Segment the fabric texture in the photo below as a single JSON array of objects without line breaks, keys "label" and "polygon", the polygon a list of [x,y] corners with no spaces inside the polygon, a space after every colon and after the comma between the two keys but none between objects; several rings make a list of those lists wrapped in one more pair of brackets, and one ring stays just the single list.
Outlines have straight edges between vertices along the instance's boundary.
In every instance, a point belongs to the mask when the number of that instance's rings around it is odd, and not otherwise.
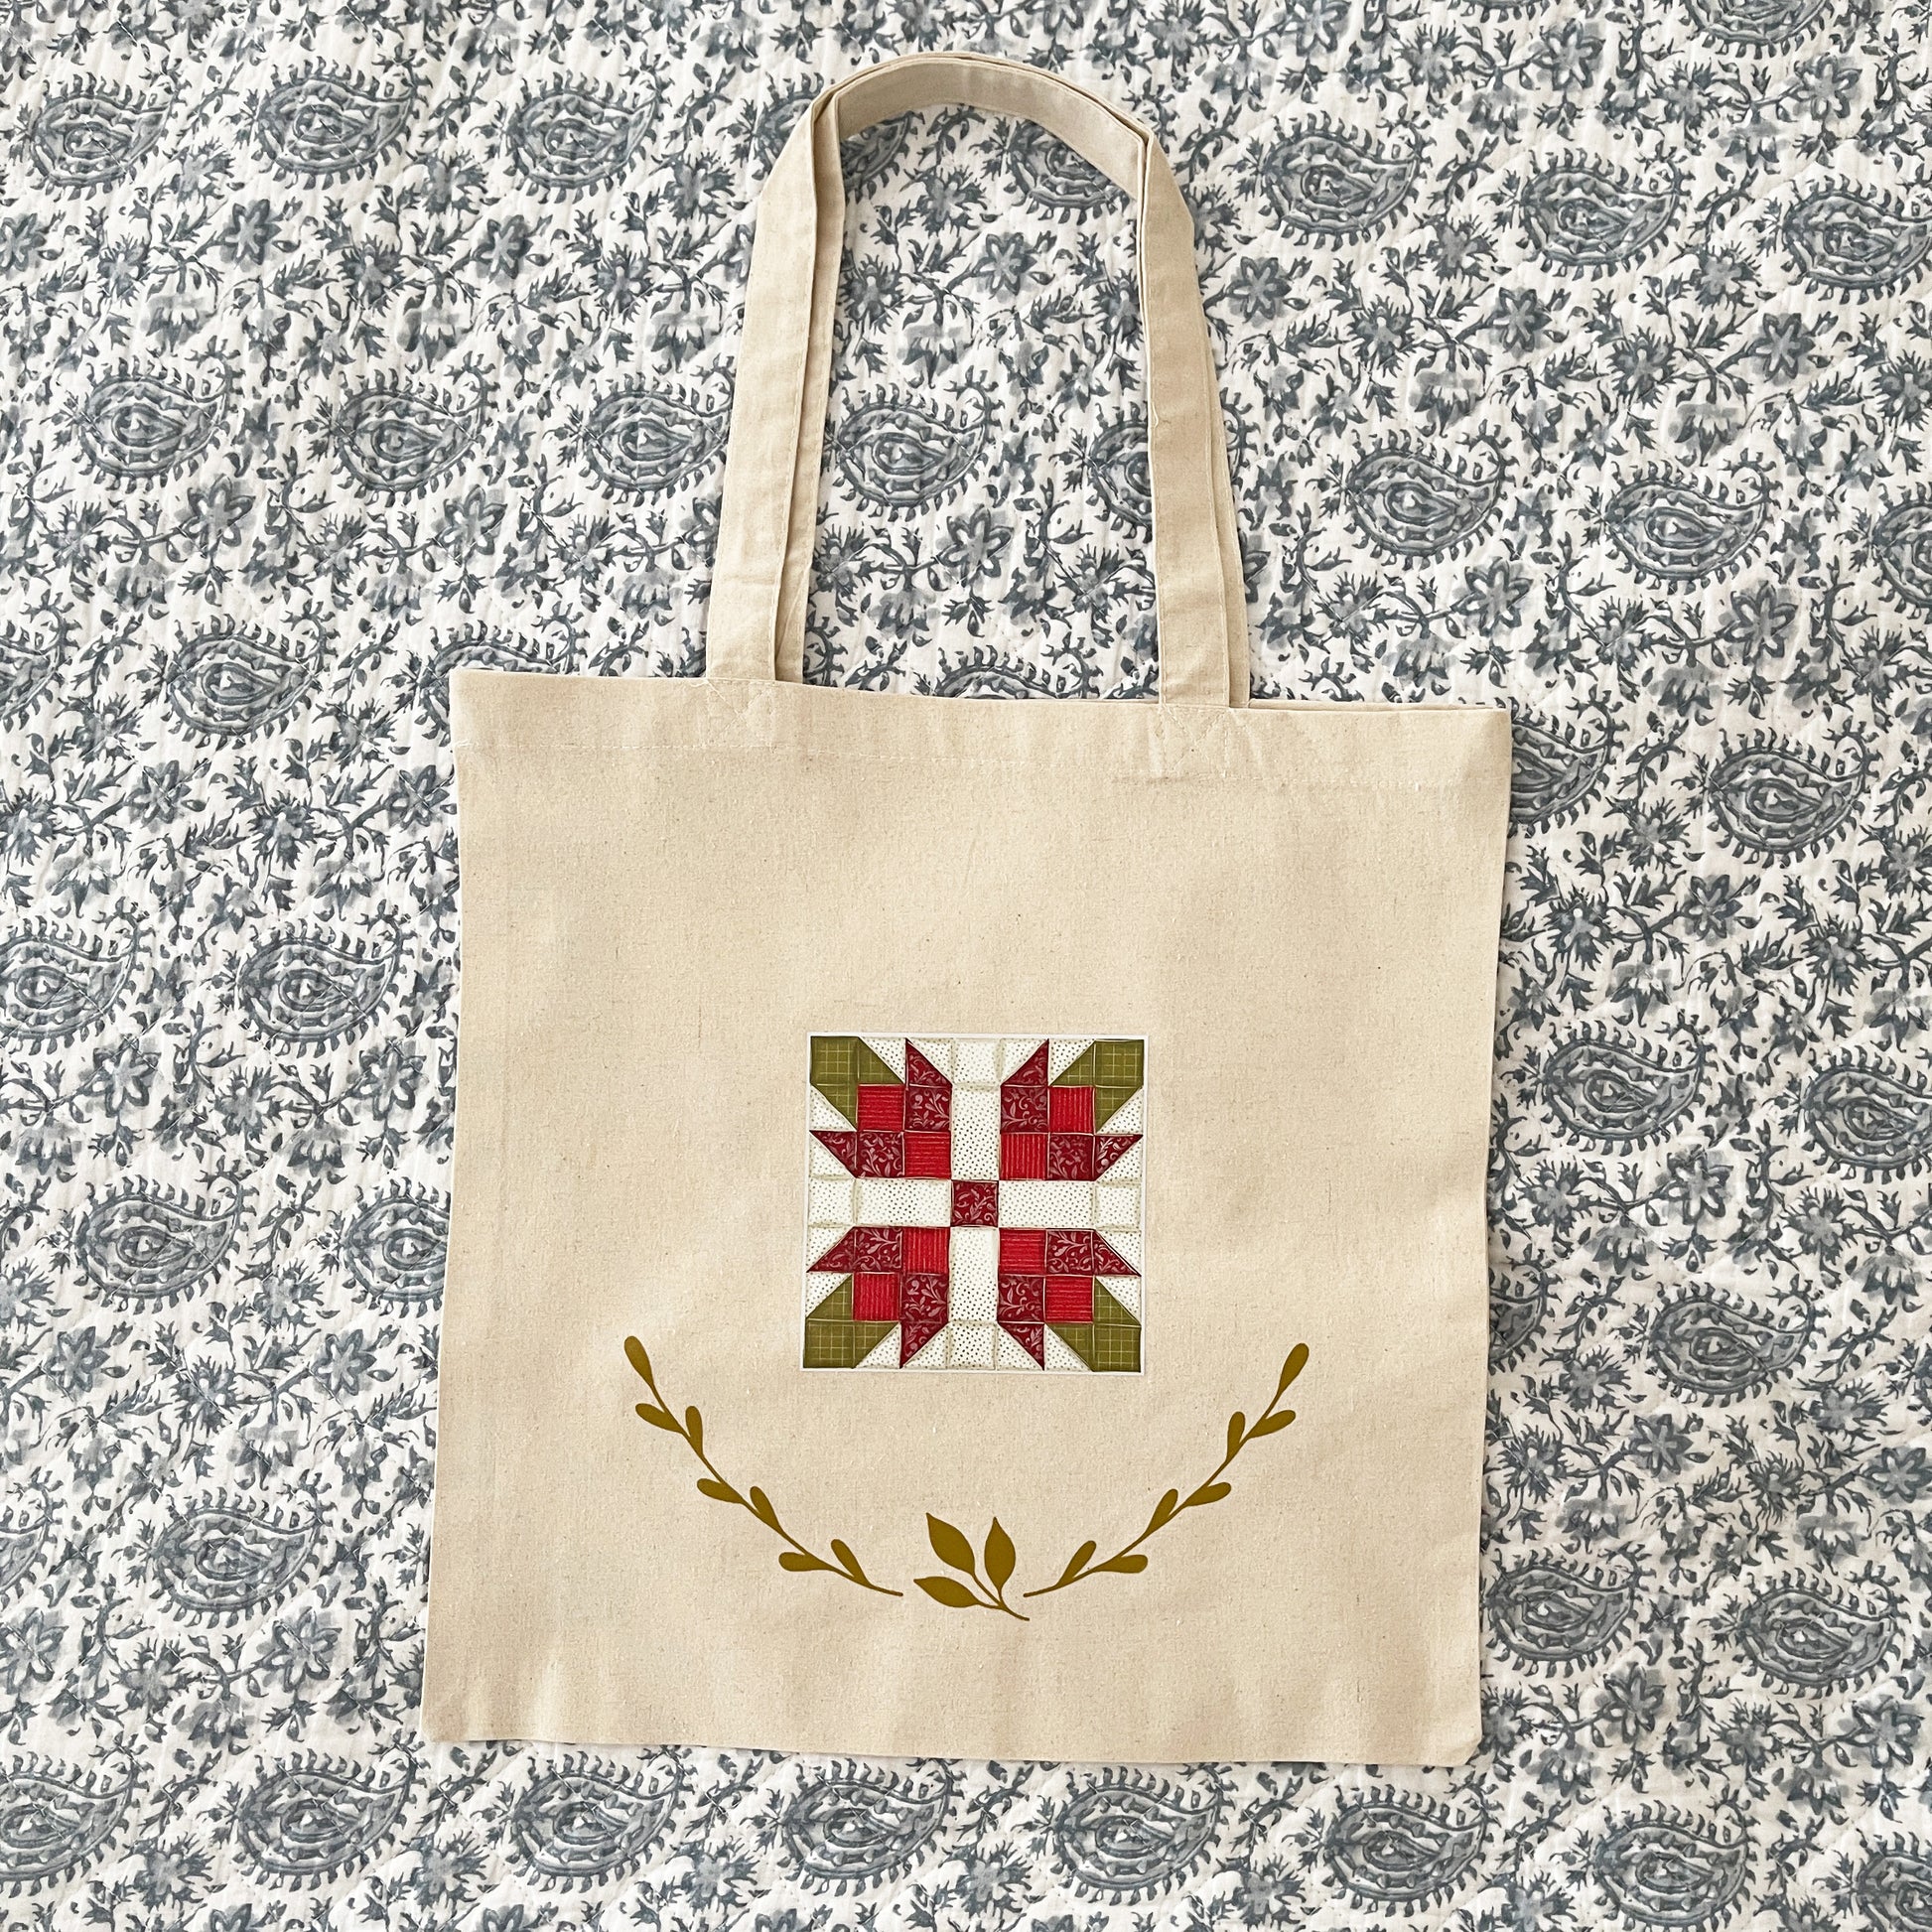
[{"label": "fabric texture", "polygon": [[[237,1929],[243,1924],[1088,1927],[1766,1925],[1907,1923],[1927,1823],[1925,1290],[1911,1091],[1924,1063],[1926,662],[1911,540],[1923,385],[1912,251],[1927,85],[1923,25],[1897,8],[1062,8],[1024,17],[964,9],[34,11],[0,24],[7,516],[0,534],[5,856],[5,1599],[8,1807],[35,1793],[40,1843],[0,1851],[13,1917]],[[750,197],[804,99],[883,51],[972,42],[1070,70],[1157,125],[1196,213],[1252,575],[1257,693],[1509,700],[1517,765],[1498,1052],[1481,1751],[1456,1772],[1201,1765],[1185,1772],[420,1744],[416,1713],[458,972],[445,670],[461,660],[672,676],[697,668]],[[1130,221],[1121,195],[1055,147],[981,114],[891,122],[847,144],[851,284],[836,360],[807,674],[875,690],[1144,693],[1152,682]],[[1710,531],[1755,478],[1741,547],[1674,579],[1640,575],[1657,480]],[[311,1043],[257,1030],[274,992],[302,998]],[[1462,463],[1464,519],[1404,514],[1392,478],[1440,506]]]},{"label": "fabric texture", "polygon": [[[1162,1762],[1217,1757],[1456,1763],[1478,1740],[1476,1569],[1486,1308],[1484,1206],[1491,1024],[1509,774],[1507,713],[1472,706],[1250,706],[1243,594],[1188,217],[1157,144],[1090,95],[1042,71],[975,57],[912,57],[827,90],[798,123],[761,193],[721,509],[713,661],[701,683],[459,670],[450,686],[465,868],[455,1193],[439,1362],[439,1443],[424,1697],[427,1735]],[[995,705],[829,691],[777,677],[787,592],[808,553],[824,388],[843,199],[838,134],[878,110],[960,100],[1056,122],[1140,194],[1159,701]],[[969,1117],[953,1136],[951,1075],[997,1047],[999,1080],[964,1085],[998,1107],[998,1228],[953,1244],[947,1176],[978,1167]],[[1102,1071],[1140,1100],[1147,1134],[1108,1148],[1137,1160],[1135,1258],[1093,1248],[1103,1192],[1092,1101]],[[801,1173],[799,1119],[770,1105],[772,1059],[789,1055],[825,1111]],[[797,1243],[814,1301],[842,1297],[800,1357]],[[1136,1695],[1094,1700],[1083,1665],[1104,1648]],[[818,1186],[840,1195],[822,1242],[809,1238]],[[804,1374],[876,1356],[900,1374]],[[1030,1016],[1078,1040],[1059,1065]],[[926,1015],[919,1036],[889,1037],[892,1014]],[[907,1131],[914,1096],[947,1126]]]}]

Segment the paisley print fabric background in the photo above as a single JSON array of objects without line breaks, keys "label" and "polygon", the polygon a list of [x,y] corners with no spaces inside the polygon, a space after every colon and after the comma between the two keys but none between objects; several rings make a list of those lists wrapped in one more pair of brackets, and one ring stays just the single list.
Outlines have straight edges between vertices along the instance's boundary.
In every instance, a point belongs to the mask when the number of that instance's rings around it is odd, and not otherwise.
[{"label": "paisley print fabric background", "polygon": [[[1926,1329],[1932,919],[1932,499],[1919,481],[1932,378],[1932,125],[1924,9],[1806,0],[1220,0],[1001,12],[962,0],[817,6],[14,4],[2,23],[0,544],[0,1147],[3,1151],[0,1869],[21,1926],[1302,1926],[1921,1928],[1932,1921],[1926,1678],[1932,1373]],[[1517,715],[1515,826],[1497,1036],[1484,1749],[1454,1772],[1202,1765],[1172,1774],[503,1747],[425,1751],[415,1732],[459,972],[446,675],[467,661],[642,676],[696,672],[752,191],[815,84],[885,53],[960,43],[1062,65],[1158,123],[1196,210],[1250,557],[1257,689],[1282,695],[1507,702]],[[810,660],[815,678],[945,694],[1143,694],[1153,687],[1131,218],[1096,176],[1030,129],[938,113],[853,143],[851,244]]]}]

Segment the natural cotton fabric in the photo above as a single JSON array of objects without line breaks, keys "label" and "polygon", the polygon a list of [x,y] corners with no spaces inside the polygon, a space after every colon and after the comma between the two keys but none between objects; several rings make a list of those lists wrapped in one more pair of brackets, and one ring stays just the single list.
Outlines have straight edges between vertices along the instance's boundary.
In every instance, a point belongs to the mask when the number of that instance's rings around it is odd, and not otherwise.
[{"label": "natural cotton fabric", "polygon": [[[1477,1741],[1477,1548],[1486,1320],[1483,1199],[1493,985],[1509,770],[1506,716],[1461,708],[1249,704],[1233,503],[1183,206],[1148,131],[1067,82],[974,56],[891,62],[823,94],[788,143],[761,201],[721,524],[707,677],[682,683],[460,672],[451,682],[463,848],[463,1008],[424,1719],[428,1735],[1039,1758],[1459,1761]],[[1155,705],[954,703],[809,687],[796,681],[839,251],[838,140],[885,114],[951,100],[1037,118],[1140,196],[1163,699]],[[804,1371],[799,1359],[804,1063],[812,1035],[909,1032],[1144,1037],[1147,1072],[1145,1372],[1118,1376]],[[935,1603],[910,1581],[936,1570],[927,1513],[981,1536],[996,1515],[1018,1550],[1016,1587],[1048,1583],[1082,1542],[1126,1543],[1167,1488],[1186,1490],[1219,1459],[1229,1413],[1261,1411],[1295,1343],[1309,1345],[1292,1427],[1243,1451],[1227,1499],[1188,1513],[1148,1546],[1149,1567],[1026,1602],[1027,1619]],[[625,1335],[643,1339],[668,1401],[701,1409],[710,1454],[821,1548],[838,1536],[898,1598],[785,1569],[760,1523],[698,1492],[689,1449],[640,1421]]]}]

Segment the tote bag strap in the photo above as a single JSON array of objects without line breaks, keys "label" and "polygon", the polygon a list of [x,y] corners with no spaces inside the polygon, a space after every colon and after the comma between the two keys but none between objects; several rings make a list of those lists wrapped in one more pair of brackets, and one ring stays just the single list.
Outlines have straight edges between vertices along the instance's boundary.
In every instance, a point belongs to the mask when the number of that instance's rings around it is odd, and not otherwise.
[{"label": "tote bag strap", "polygon": [[1139,201],[1139,279],[1146,347],[1154,573],[1163,703],[1218,706],[1248,702],[1248,654],[1245,597],[1215,368],[1195,272],[1192,222],[1164,153],[1146,126],[1083,88],[1037,69],[976,54],[914,55],[882,63],[822,91],[788,138],[759,198],[727,458],[707,634],[707,675],[739,680],[800,679],[845,214],[839,140],[917,107],[954,103],[1035,120]]}]

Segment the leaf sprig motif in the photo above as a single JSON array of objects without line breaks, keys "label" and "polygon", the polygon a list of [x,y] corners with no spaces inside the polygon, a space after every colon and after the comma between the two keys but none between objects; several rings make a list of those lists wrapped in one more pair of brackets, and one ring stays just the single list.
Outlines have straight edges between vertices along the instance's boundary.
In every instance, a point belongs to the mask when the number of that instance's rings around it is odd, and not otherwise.
[{"label": "leaf sprig motif", "polygon": [[658,1388],[648,1355],[640,1339],[627,1335],[623,1346],[630,1364],[649,1389],[654,1401],[635,1405],[640,1419],[685,1441],[708,1473],[695,1485],[705,1497],[746,1509],[788,1546],[778,1553],[779,1566],[791,1573],[827,1572],[875,1593],[898,1597],[904,1592],[873,1583],[852,1550],[841,1538],[830,1539],[831,1561],[813,1552],[786,1529],[764,1491],[754,1484],[744,1494],[723,1475],[705,1451],[703,1419],[696,1405],[687,1406],[681,1422]]},{"label": "leaf sprig motif", "polygon": [[985,1577],[983,1582],[970,1540],[957,1527],[928,1513],[926,1518],[931,1546],[941,1562],[970,1579],[970,1585],[948,1576],[924,1576],[913,1579],[919,1588],[936,1601],[949,1608],[966,1609],[981,1607],[1002,1611],[1022,1622],[1031,1620],[1007,1601],[1004,1588],[1011,1580],[1017,1564],[1016,1547],[996,1516],[993,1520],[984,1544]]}]

